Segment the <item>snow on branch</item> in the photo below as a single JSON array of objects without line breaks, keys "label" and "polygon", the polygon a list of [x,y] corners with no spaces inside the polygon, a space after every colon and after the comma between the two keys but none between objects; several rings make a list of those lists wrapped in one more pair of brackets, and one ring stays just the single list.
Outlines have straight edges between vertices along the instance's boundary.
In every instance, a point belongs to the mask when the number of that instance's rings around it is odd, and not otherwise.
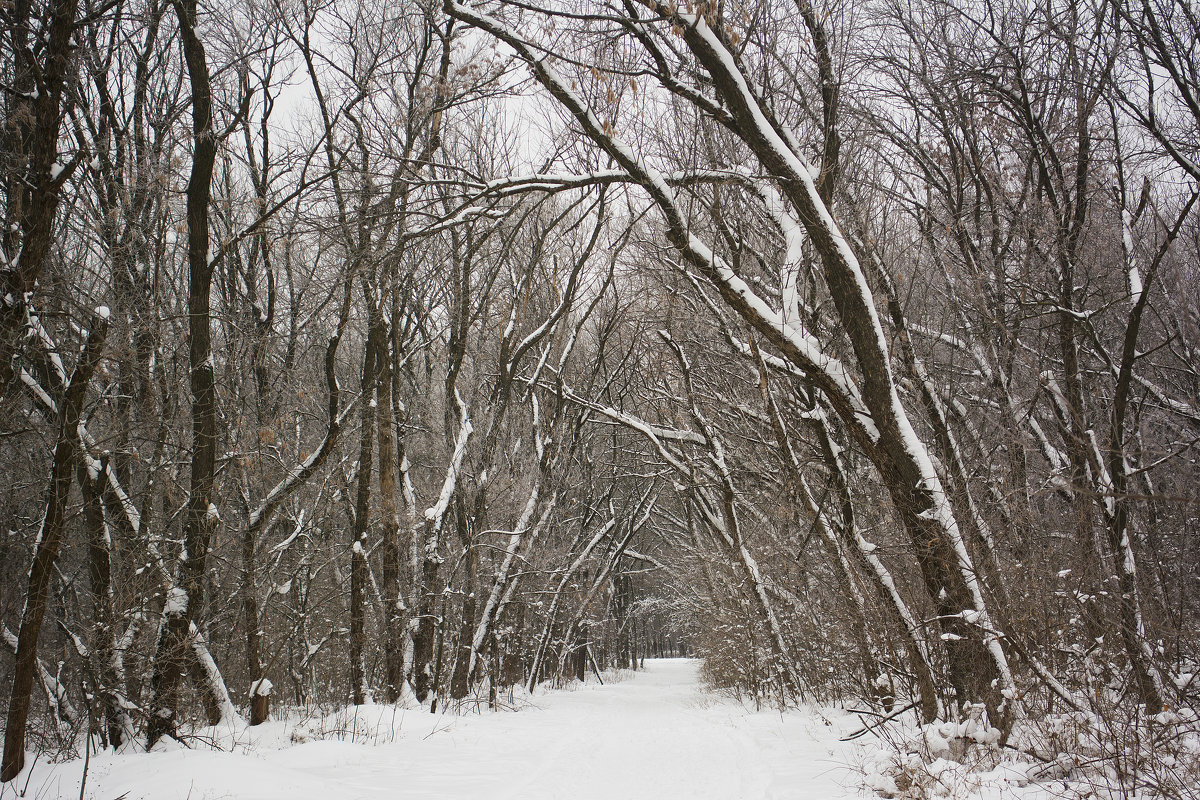
[{"label": "snow on branch", "polygon": [[457,435],[451,463],[447,471],[437,502],[425,510],[424,517],[428,525],[432,526],[435,531],[440,529],[444,516],[453,496],[466,452],[468,441],[474,431],[464,402],[456,389],[455,400],[459,408],[461,421],[460,429]]}]

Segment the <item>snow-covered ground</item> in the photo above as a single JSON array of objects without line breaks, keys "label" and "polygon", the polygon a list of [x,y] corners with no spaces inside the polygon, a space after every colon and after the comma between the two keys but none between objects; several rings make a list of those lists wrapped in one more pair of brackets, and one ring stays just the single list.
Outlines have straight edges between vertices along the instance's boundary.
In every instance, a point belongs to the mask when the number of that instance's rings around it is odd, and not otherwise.
[{"label": "snow-covered ground", "polygon": [[[299,800],[350,800],[354,798],[520,799],[621,800],[681,798],[703,800],[861,797],[862,776],[853,769],[854,748],[837,740],[856,720],[839,715],[829,721],[817,711],[757,711],[701,691],[693,659],[646,661],[646,670],[603,686],[593,683],[570,690],[540,693],[518,711],[456,715],[381,706],[365,707],[356,721],[343,715],[312,722],[297,731],[294,723],[275,722],[239,733],[231,752],[200,748],[91,758],[84,796],[98,800],[215,800],[219,798]],[[57,765],[40,763],[16,782],[31,798],[80,797],[81,760]]]}]

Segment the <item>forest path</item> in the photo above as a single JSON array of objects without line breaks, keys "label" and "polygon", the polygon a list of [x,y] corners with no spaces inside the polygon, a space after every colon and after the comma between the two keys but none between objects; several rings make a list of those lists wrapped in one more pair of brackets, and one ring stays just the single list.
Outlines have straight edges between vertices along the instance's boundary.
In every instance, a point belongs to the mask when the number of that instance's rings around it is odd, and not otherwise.
[{"label": "forest path", "polygon": [[830,730],[808,715],[748,712],[743,706],[701,692],[697,676],[698,662],[688,659],[647,660],[645,669],[624,680],[602,686],[597,684],[534,696],[535,708],[513,713],[440,721],[437,734],[394,750],[394,761],[378,763],[348,779],[346,797],[373,796],[370,788],[389,784],[388,775],[395,775],[405,798],[459,798],[609,800],[685,798],[763,798],[831,798],[848,793],[840,785],[848,782],[843,764],[830,753],[830,745],[813,736],[813,727]]},{"label": "forest path", "polygon": [[[841,725],[828,726],[817,712],[754,711],[701,690],[697,675],[698,662],[688,659],[647,660],[645,670],[604,686],[592,683],[569,690],[538,693],[530,706],[517,712],[445,715],[372,706],[355,727],[375,744],[325,739],[290,746],[283,722],[259,727],[232,752],[193,750],[93,758],[86,796],[102,800],[148,798],[279,800],[356,800],[360,798],[437,798],[441,800],[542,800],[555,797],[573,800],[738,800],[830,799],[857,796],[845,749],[836,740]],[[62,768],[44,796],[79,797],[78,779]]]}]

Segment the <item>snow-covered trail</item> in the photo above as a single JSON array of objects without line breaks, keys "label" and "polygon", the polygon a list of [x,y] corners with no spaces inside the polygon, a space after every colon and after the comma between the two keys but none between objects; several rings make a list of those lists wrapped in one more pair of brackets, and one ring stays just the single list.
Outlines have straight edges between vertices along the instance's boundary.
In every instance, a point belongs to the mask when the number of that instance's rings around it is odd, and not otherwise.
[{"label": "snow-covered trail", "polygon": [[[253,733],[256,744],[241,745],[232,752],[197,750],[93,758],[85,794],[98,800],[254,798],[264,800],[348,800],[360,798],[518,799],[623,800],[832,798],[857,796],[855,774],[846,766],[847,750],[836,742],[839,725],[827,726],[817,713],[755,711],[700,691],[695,660],[671,659],[645,662],[648,668],[623,681],[537,695],[532,706],[517,712],[435,716],[421,710],[370,709],[374,743],[328,740],[286,745],[283,723],[272,723]],[[78,763],[34,776],[29,796],[79,796]],[[32,791],[39,782],[47,785],[44,795]]]}]

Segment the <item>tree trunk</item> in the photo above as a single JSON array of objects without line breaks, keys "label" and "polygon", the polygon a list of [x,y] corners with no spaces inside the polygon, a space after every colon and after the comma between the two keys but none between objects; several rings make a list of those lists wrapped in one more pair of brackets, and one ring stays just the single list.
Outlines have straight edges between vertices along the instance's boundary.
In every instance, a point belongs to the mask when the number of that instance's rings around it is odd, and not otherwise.
[{"label": "tree trunk", "polygon": [[105,741],[115,750],[119,750],[132,730],[132,723],[124,706],[125,689],[120,679],[119,658],[111,578],[111,562],[112,542],[104,508],[102,477],[108,466],[102,461],[81,465],[76,473],[83,494],[85,523],[88,539],[88,573],[95,629],[91,644],[92,669],[96,682],[96,693],[100,702]]},{"label": "tree trunk", "polygon": [[436,587],[441,559],[439,552],[441,530],[445,514],[455,492],[467,445],[473,430],[466,408],[457,394],[452,390],[454,401],[457,405],[460,424],[451,459],[437,503],[425,511],[423,530],[414,530],[414,536],[420,535],[423,543],[420,568],[421,582],[418,589],[417,630],[414,640],[412,672],[414,689],[418,701],[423,703],[435,686],[435,670],[441,654],[435,654],[435,640],[442,625],[436,613],[437,592]]},{"label": "tree trunk", "polygon": [[178,585],[172,588],[164,608],[165,623],[161,631],[154,660],[147,738],[150,747],[163,736],[177,736],[178,682],[187,670],[190,627],[203,609],[207,555],[220,516],[214,502],[217,432],[215,373],[211,342],[210,303],[213,264],[209,259],[209,227],[208,212],[217,141],[213,128],[210,80],[204,48],[196,32],[197,0],[174,0],[192,94],[193,161],[186,197],[189,284],[188,289],[190,386],[192,398],[192,452],[189,494],[184,521],[184,552],[181,558]]},{"label": "tree trunk", "polygon": [[55,564],[63,538],[66,507],[76,461],[79,454],[78,425],[84,396],[100,358],[107,332],[107,314],[96,318],[62,402],[59,429],[45,511],[30,571],[25,605],[22,615],[5,733],[3,759],[0,769],[0,781],[12,781],[24,767],[24,747],[31,692],[37,672],[37,647]]},{"label": "tree trunk", "polygon": [[378,410],[377,429],[378,433],[379,487],[382,526],[379,549],[381,553],[384,609],[382,618],[385,674],[384,689],[387,702],[394,703],[400,699],[404,678],[403,603],[400,590],[400,551],[399,540],[401,525],[396,499],[397,485],[397,470],[396,423],[393,404],[393,366],[397,355],[386,343],[394,337],[383,337],[380,341],[377,364]]},{"label": "tree trunk", "polygon": [[460,501],[457,505],[456,514],[460,539],[463,543],[466,568],[458,650],[451,679],[450,693],[453,699],[463,699],[469,694],[474,651],[473,646],[477,605],[475,590],[478,580],[478,556],[472,542],[472,536],[468,522],[465,518],[465,503]]},{"label": "tree trunk", "polygon": [[377,310],[369,291],[367,301],[372,306],[370,327],[365,347],[361,382],[362,398],[360,440],[359,445],[358,484],[352,535],[350,606],[350,670],[352,699],[355,706],[367,703],[368,695],[365,659],[366,588],[369,579],[368,536],[376,411],[376,371],[383,333]]},{"label": "tree trunk", "polygon": [[269,694],[263,695],[259,691],[263,686],[262,643],[263,635],[257,593],[256,527],[247,526],[242,536],[243,583],[242,588],[244,618],[243,622],[246,629],[246,653],[248,674],[250,678],[249,691],[251,704],[250,725],[255,726],[265,722],[269,714]]}]

